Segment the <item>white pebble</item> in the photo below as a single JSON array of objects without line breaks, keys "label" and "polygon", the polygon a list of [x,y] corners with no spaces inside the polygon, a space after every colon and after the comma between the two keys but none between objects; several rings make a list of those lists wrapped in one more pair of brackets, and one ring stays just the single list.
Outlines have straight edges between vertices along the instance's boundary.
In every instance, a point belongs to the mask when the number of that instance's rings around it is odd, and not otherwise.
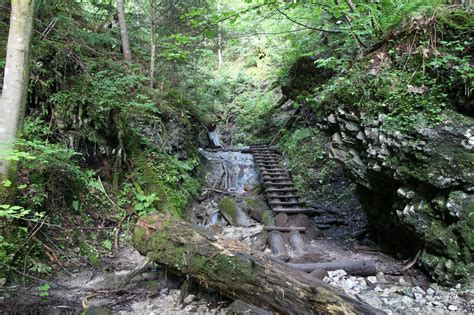
[{"label": "white pebble", "polygon": [[369,276],[368,278],[367,276],[367,281],[372,284],[378,283],[377,282],[377,278],[374,276]]},{"label": "white pebble", "polygon": [[455,311],[459,308],[457,306],[453,305],[449,305],[448,308],[450,311]]}]

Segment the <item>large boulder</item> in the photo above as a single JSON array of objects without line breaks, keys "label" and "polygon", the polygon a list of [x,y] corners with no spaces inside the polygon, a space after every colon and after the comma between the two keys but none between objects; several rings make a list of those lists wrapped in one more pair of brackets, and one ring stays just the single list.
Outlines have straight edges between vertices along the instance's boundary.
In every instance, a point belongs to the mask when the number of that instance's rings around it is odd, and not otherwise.
[{"label": "large boulder", "polygon": [[372,232],[382,242],[393,247],[403,254],[414,255],[421,250],[419,262],[435,279],[443,283],[452,284],[473,272],[474,234],[472,230],[474,226],[474,140],[472,119],[467,117],[455,121],[451,120],[430,128],[416,128],[409,133],[389,130],[386,126],[384,114],[370,120],[362,114],[339,108],[325,119],[321,126],[331,134],[330,149],[330,156],[343,165],[350,177],[360,186],[358,190],[360,199],[366,211]]}]

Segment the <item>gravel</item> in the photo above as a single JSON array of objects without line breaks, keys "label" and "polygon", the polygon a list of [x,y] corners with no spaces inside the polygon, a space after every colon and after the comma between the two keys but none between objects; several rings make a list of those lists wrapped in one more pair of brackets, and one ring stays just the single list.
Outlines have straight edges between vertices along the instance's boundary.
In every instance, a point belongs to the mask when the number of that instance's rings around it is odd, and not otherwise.
[{"label": "gravel", "polygon": [[412,284],[403,277],[392,277],[389,281],[382,272],[376,275],[378,276],[360,277],[349,276],[342,270],[338,270],[329,272],[329,276],[325,277],[323,281],[340,288],[346,293],[390,314],[472,314],[474,310],[473,300],[474,294],[472,287],[464,287],[459,284],[452,288],[446,288],[433,283],[428,287],[424,288]]}]

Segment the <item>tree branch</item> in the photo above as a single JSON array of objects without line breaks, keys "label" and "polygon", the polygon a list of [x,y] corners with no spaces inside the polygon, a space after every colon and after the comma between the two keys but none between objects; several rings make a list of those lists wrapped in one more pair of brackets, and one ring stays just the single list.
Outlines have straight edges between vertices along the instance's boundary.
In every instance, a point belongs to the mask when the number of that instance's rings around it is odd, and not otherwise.
[{"label": "tree branch", "polygon": [[344,31],[340,30],[328,30],[315,27],[306,25],[290,17],[285,13],[278,8],[276,8],[277,11],[289,20],[294,23],[301,26],[314,31],[319,31],[327,33],[345,33]]}]

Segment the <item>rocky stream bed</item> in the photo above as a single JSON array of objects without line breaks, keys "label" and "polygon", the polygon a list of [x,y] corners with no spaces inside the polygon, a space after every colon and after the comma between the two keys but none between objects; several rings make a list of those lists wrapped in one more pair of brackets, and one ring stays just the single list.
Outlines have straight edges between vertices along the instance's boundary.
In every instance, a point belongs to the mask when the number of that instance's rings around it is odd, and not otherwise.
[{"label": "rocky stream bed", "polygon": [[[168,273],[152,263],[148,263],[137,251],[130,247],[123,247],[117,256],[105,259],[101,270],[83,266],[62,272],[46,282],[51,285],[47,297],[39,297],[37,288],[41,281],[27,287],[13,286],[2,288],[5,295],[2,299],[2,314],[23,313],[48,314],[80,314],[85,308],[88,314],[226,314],[230,313],[245,314],[270,314],[266,310],[252,306],[241,301],[233,301],[212,290],[204,288]],[[375,275],[366,277],[350,276],[344,270],[320,271],[315,276],[354,297],[390,314],[464,314],[474,312],[474,291],[467,285],[458,284],[451,288],[443,287],[429,281],[428,277],[416,268],[415,261],[399,261],[382,252],[369,241],[360,241],[352,238],[351,233],[337,233],[337,226],[306,243],[306,261],[337,261],[346,259],[375,261],[379,272]],[[239,152],[215,152],[201,151],[206,171],[206,187],[189,212],[192,222],[199,228],[208,229],[220,237],[237,241],[263,251],[271,257],[271,251],[261,236],[264,227],[250,215],[252,207],[266,207],[264,198],[257,190],[261,178],[250,155]],[[225,198],[234,200],[238,213],[226,213]],[[298,256],[289,249],[290,259]],[[135,277],[129,278],[131,272],[137,273]],[[318,216],[311,223],[317,224]]]}]

